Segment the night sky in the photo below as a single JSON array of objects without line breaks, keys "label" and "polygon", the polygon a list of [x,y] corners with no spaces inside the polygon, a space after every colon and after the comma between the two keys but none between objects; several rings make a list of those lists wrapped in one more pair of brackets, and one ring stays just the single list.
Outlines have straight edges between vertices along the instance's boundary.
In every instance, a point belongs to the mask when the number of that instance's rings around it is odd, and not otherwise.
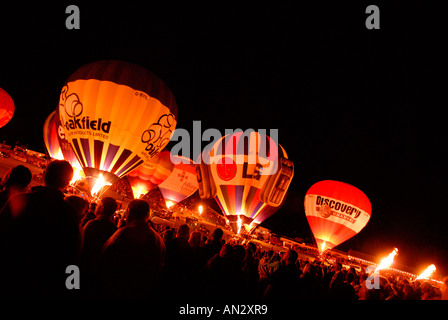
[{"label": "night sky", "polygon": [[445,110],[448,103],[446,67],[446,35],[448,31],[442,9],[433,4],[405,5],[376,3],[380,9],[380,30],[368,30],[365,25],[367,3],[298,5],[269,3],[250,7],[226,2],[204,6],[187,1],[182,4],[144,2],[144,6],[127,1],[102,5],[80,4],[81,30],[67,30],[65,9],[70,2],[56,4],[17,4],[0,8],[0,84],[14,99],[16,110],[12,121],[0,130],[0,140],[13,145],[18,141],[31,149],[44,152],[42,129],[44,120],[57,105],[60,91],[67,77],[83,64],[104,59],[120,59],[144,66],[159,76],[173,90],[179,109],[178,127],[191,130],[193,120],[202,120],[202,129],[278,129],[280,142],[295,165],[295,174],[285,205],[264,224],[274,232],[290,236],[313,239],[305,217],[303,203],[305,193],[314,182],[327,179],[344,181],[361,189],[371,200],[373,211],[370,221],[361,233],[337,248],[344,250],[353,249],[379,257],[387,255],[395,247],[399,248],[398,262],[421,270],[433,262],[443,274],[448,274],[447,187],[447,125]]}]

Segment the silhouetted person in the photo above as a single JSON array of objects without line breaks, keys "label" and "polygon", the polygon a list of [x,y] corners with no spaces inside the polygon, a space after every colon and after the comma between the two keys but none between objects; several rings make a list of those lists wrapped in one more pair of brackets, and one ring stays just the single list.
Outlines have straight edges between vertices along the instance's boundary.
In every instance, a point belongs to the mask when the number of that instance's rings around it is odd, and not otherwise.
[{"label": "silhouetted person", "polygon": [[206,244],[203,251],[204,256],[203,258],[204,264],[217,254],[219,254],[222,246],[222,242],[221,242],[223,234],[223,230],[220,228],[216,228],[213,233],[211,242]]},{"label": "silhouetted person", "polygon": [[147,224],[146,220],[149,213],[149,205],[145,200],[136,199],[129,204],[126,213],[126,226],[118,229],[105,244],[98,262],[98,275],[102,281],[103,297],[114,298],[147,298],[153,296],[154,290],[154,285],[159,275],[164,262],[165,248],[162,238]]},{"label": "silhouetted person", "polygon": [[89,209],[84,217],[83,216],[82,223],[82,227],[83,227],[91,220],[95,219],[96,217],[95,213],[96,211],[97,203],[93,202],[91,202],[90,205],[90,211]]},{"label": "silhouetted person", "polygon": [[[93,277],[95,265],[104,245],[117,229],[116,225],[113,221],[115,212],[117,208],[117,204],[116,200],[110,197],[105,197],[101,199],[96,207],[95,214],[96,218],[87,222],[83,227],[84,238],[81,259],[81,269],[86,276],[87,283],[93,281],[92,277]],[[93,286],[92,282],[88,284]]]},{"label": "silhouetted person", "polygon": [[234,298],[240,292],[236,292],[234,284],[236,280],[235,277],[236,271],[234,257],[234,248],[229,244],[224,244],[221,248],[220,253],[211,258],[204,267],[202,279],[202,291],[203,295],[199,298],[216,300],[223,299],[227,299],[230,297]]},{"label": "silhouetted person", "polygon": [[341,270],[335,273],[330,284],[329,297],[330,299],[339,300],[356,300],[357,298],[354,288],[350,284],[353,280],[354,276],[352,272],[348,272],[346,276]]},{"label": "silhouetted person", "polygon": [[77,264],[77,257],[80,241],[80,236],[76,212],[64,199],[64,195],[61,190],[68,185],[73,176],[73,169],[67,161],[59,160],[53,160],[48,166],[44,173],[44,186],[34,188],[32,192],[19,194],[12,196],[0,213],[1,219],[0,245],[2,256],[1,274],[3,282],[1,289],[3,294],[10,298],[63,298],[70,294],[65,285],[67,266]]},{"label": "silhouetted person", "polygon": [[201,245],[201,240],[202,236],[201,232],[197,231],[193,231],[190,235],[188,242],[191,248],[191,260],[193,272],[195,272],[201,268],[202,267],[201,263],[203,247]]},{"label": "silhouetted person", "polygon": [[269,280],[269,284],[266,289],[264,297],[267,299],[278,300],[295,300],[300,297],[299,284],[300,271],[296,265],[296,261],[298,257],[297,251],[290,249],[282,257],[282,263],[280,267],[274,272]]},{"label": "silhouetted person", "polygon": [[8,200],[11,197],[16,194],[25,192],[32,179],[32,174],[30,170],[26,167],[22,165],[17,166],[12,168],[6,173],[4,177],[3,184],[4,189],[0,193],[0,211]]},{"label": "silhouetted person", "polygon": [[176,236],[166,248],[166,257],[163,272],[162,280],[172,292],[166,294],[170,294],[174,298],[179,298],[187,294],[186,285],[187,276],[192,274],[192,250],[190,244],[188,243],[189,235],[189,226],[186,224],[181,224],[178,229]]},{"label": "silhouetted person", "polygon": [[80,196],[76,195],[71,195],[66,197],[65,198],[66,202],[68,202],[74,209],[77,215],[77,218],[79,226],[81,227],[81,222],[85,215],[89,207],[89,202]]}]

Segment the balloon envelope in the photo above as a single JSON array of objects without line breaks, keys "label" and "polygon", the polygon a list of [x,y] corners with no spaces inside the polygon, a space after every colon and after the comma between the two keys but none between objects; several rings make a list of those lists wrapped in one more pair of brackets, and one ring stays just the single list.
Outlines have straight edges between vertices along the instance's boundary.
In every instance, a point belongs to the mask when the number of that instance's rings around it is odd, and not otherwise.
[{"label": "balloon envelope", "polygon": [[4,126],[10,121],[13,116],[15,109],[14,103],[12,98],[11,97],[6,91],[1,88],[0,89],[0,128]]},{"label": "balloon envelope", "polygon": [[[240,233],[244,225],[249,229],[261,223],[276,211],[283,201],[293,175],[293,165],[287,158],[283,148],[279,148],[276,142],[267,136],[254,132],[248,133],[238,132],[231,135],[227,135],[216,142],[211,149],[203,151],[203,158],[199,167],[198,179],[200,183],[200,194],[202,198],[214,197],[221,209],[229,221],[234,233]],[[208,187],[211,191],[203,192]]]},{"label": "balloon envelope", "polygon": [[353,186],[343,182],[329,180],[325,180],[316,183],[310,187],[305,196],[305,211],[307,219],[317,244],[320,255],[332,248],[349,239],[361,231],[369,221],[372,209],[370,201],[362,191]]},{"label": "balloon envelope", "polygon": [[180,163],[174,165],[174,167],[171,173],[165,181],[158,185],[160,191],[163,196],[169,208],[171,203],[171,205],[176,204],[192,195],[198,188],[198,183],[196,177],[196,169],[193,161],[184,157],[171,155],[175,161]]},{"label": "balloon envelope", "polygon": [[166,85],[157,77],[146,69],[136,65],[121,61],[109,60],[95,62],[84,66],[79,69],[68,78],[60,94],[59,107],[60,120],[63,128],[65,137],[70,143],[91,185],[101,177],[109,184],[113,183],[150,159],[166,146],[169,141],[177,123],[177,106],[173,95]]}]

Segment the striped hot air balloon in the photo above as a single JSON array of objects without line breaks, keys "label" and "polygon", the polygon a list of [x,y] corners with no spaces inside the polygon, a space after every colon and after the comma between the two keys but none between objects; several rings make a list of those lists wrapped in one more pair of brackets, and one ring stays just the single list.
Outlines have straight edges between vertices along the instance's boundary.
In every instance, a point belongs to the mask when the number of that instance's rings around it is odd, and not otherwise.
[{"label": "striped hot air balloon", "polygon": [[283,201],[290,184],[294,171],[292,162],[288,160],[283,148],[279,148],[276,142],[267,136],[252,131],[248,133],[239,132],[224,137],[217,141],[210,150],[204,150],[201,161],[198,167],[198,176],[200,195],[204,199],[214,197],[228,220],[235,233],[241,233],[243,225],[250,230],[255,226],[261,223],[276,211]]},{"label": "striped hot air balloon", "polygon": [[325,180],[313,184],[307,192],[305,196],[305,211],[307,219],[316,241],[319,252],[322,254],[354,236],[362,230],[369,221],[372,210],[370,201],[362,191],[355,187],[344,182],[329,180]]},{"label": "striped hot air balloon", "polygon": [[15,110],[15,106],[13,100],[9,94],[4,90],[0,87],[0,128],[6,125],[12,118]]},{"label": "striped hot air balloon", "polygon": [[127,62],[111,60],[95,62],[81,67],[68,78],[60,94],[59,106],[60,120],[64,131],[64,135],[71,145],[82,167],[91,186],[97,181],[102,181],[106,184],[111,184],[146,162],[164,148],[169,141],[177,123],[177,106],[173,95],[167,86],[156,76],[144,68]]}]

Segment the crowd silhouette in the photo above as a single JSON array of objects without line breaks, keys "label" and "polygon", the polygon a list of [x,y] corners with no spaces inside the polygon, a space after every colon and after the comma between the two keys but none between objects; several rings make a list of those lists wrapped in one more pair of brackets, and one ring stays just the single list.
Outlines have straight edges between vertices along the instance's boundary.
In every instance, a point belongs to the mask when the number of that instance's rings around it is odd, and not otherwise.
[{"label": "crowd silhouette", "polygon": [[[46,169],[43,177],[44,185],[27,190],[32,174],[25,166],[14,167],[5,175],[0,196],[0,253],[2,258],[0,266],[0,295],[6,299],[30,298],[35,299],[148,299],[217,300],[240,299],[281,300],[323,299],[334,300],[430,300],[447,299],[446,283],[440,288],[425,280],[413,281],[404,277],[390,276],[380,276],[380,289],[369,289],[366,285],[367,274],[352,267],[347,269],[338,263],[331,264],[299,258],[297,251],[290,249],[285,252],[263,251],[252,242],[241,244],[223,241],[223,229],[216,228],[210,238],[198,231],[192,231],[186,223],[176,229],[163,225],[154,225],[149,218],[150,204],[144,200],[133,200],[128,206],[124,215],[115,215],[118,206],[115,199],[107,197],[100,199],[94,208],[80,196],[64,194],[63,190],[69,183],[74,173],[68,162],[54,159]],[[80,290],[69,290],[66,286],[66,268],[70,265],[79,266],[81,277]]]}]

